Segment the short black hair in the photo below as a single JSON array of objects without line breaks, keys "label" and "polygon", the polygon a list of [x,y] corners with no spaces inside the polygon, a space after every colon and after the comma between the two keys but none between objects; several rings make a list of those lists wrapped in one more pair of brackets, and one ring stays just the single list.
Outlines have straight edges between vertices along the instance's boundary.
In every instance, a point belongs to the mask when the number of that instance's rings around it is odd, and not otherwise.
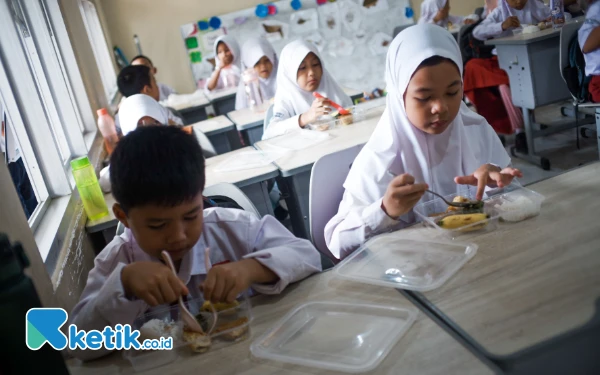
[{"label": "short black hair", "polygon": [[117,78],[117,83],[119,91],[126,97],[141,93],[145,86],[151,86],[151,73],[149,67],[142,65],[136,65],[134,66],[128,66],[122,69]]},{"label": "short black hair", "polygon": [[131,59],[131,63],[138,59],[143,59],[147,60],[150,64],[151,65],[154,67],[154,66],[151,60],[147,56],[143,55],[138,55]]},{"label": "short black hair", "polygon": [[165,207],[172,207],[192,199],[204,190],[205,178],[205,162],[202,150],[195,136],[188,134],[178,127],[170,126],[148,126],[137,128],[119,141],[111,156],[110,163],[110,178],[113,196],[126,213],[131,208],[152,204]]},{"label": "short black hair", "polygon": [[444,62],[449,62],[453,64],[453,66],[457,64],[451,59],[437,55],[428,58],[423,61],[419,66],[419,68],[425,67],[429,67],[438,65]]}]

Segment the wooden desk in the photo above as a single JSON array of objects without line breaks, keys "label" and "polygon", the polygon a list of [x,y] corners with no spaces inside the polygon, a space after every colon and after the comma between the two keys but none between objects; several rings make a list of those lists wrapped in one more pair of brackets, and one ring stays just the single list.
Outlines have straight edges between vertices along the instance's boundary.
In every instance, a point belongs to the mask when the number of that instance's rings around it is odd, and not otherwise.
[{"label": "wooden desk", "polygon": [[[347,126],[341,126],[328,131],[332,137],[328,140],[302,150],[292,151],[274,162],[280,170],[282,178],[278,182],[278,186],[282,193],[288,197],[286,201],[288,206],[291,220],[295,235],[302,238],[309,238],[309,189],[312,166],[317,160],[323,156],[358,145],[364,144],[368,141],[386,106],[381,105],[371,108],[366,114],[366,120]],[[259,149],[268,148],[268,140],[254,144]],[[385,104],[385,100],[376,103]],[[372,107],[374,104],[369,103]]]},{"label": "wooden desk", "polygon": [[[506,71],[509,77],[512,99],[515,106],[521,107],[523,112],[524,126],[527,138],[528,154],[518,153],[513,149],[513,155],[517,156],[534,164],[540,165],[545,170],[550,170],[550,161],[536,154],[535,149],[534,138],[573,128],[575,124],[556,126],[540,131],[534,131],[533,125],[535,121],[533,110],[536,108],[571,98],[566,84],[562,78],[560,70],[560,29],[547,29],[536,33],[519,35],[496,39],[490,39],[484,43],[488,45],[495,45],[497,51],[499,66]],[[583,22],[580,18],[570,22]]]},{"label": "wooden desk", "polygon": [[268,191],[268,180],[278,176],[279,172],[276,166],[272,164],[259,168],[248,169],[229,172],[217,172],[215,169],[220,163],[229,158],[245,152],[258,152],[254,147],[246,147],[207,159],[205,163],[206,167],[206,187],[220,183],[230,183],[235,185],[243,191],[255,205],[261,215],[269,214],[274,215]]},{"label": "wooden desk", "polygon": [[247,108],[230,112],[227,115],[231,121],[235,124],[237,130],[241,132],[245,142],[249,145],[252,145],[261,140],[263,133],[263,126],[266,113],[269,103],[265,103],[264,107],[254,110]]},{"label": "wooden desk", "polygon": [[232,144],[229,138],[237,138],[238,136],[235,126],[226,116],[218,116],[213,118],[192,124],[191,126],[196,130],[203,132],[210,140],[218,154],[223,154],[234,150],[239,143],[240,143],[238,138],[237,142]]},{"label": "wooden desk", "polygon": [[203,93],[199,93],[201,94],[196,95],[190,100],[183,103],[179,103],[174,105],[171,105],[167,102],[160,103],[179,112],[183,118],[182,119],[186,125],[196,123],[203,120],[207,119],[206,107],[211,103],[209,101]]},{"label": "wooden desk", "polygon": [[[224,349],[193,356],[187,356],[169,364],[143,373],[149,375],[185,375],[199,373],[227,375],[232,374],[257,375],[273,375],[277,374],[296,375],[344,375],[341,373],[253,358],[249,349],[251,342],[295,306],[310,301],[330,301],[372,303],[415,308],[395,290],[344,281],[334,278],[333,272],[325,272],[311,277],[290,287],[279,296],[258,296],[252,299],[254,320],[251,325],[251,338]],[[401,339],[377,368],[368,374],[385,374],[389,375],[404,374],[435,375],[462,374],[485,375],[492,373],[484,365],[434,323],[420,314],[417,320]],[[72,375],[121,374],[134,374],[133,369],[120,353],[114,353],[107,357],[84,364],[76,360],[68,360],[69,370]]]},{"label": "wooden desk", "polygon": [[235,110],[235,98],[237,91],[237,87],[229,88],[230,89],[217,90],[210,92],[207,97],[213,107],[216,115],[224,115],[229,112]]}]

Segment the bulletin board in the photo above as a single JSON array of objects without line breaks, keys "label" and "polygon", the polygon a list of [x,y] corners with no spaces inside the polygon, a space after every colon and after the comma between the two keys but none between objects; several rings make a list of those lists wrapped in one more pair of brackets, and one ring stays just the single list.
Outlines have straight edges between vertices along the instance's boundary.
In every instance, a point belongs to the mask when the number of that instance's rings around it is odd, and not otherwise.
[{"label": "bulletin board", "polygon": [[184,47],[197,86],[202,89],[214,68],[214,59],[213,42],[220,36],[225,34],[233,36],[241,46],[249,38],[263,36],[269,40],[279,56],[284,46],[295,39],[303,39],[313,42],[319,50],[326,68],[342,86],[357,90],[369,92],[376,88],[385,88],[384,72],[387,49],[392,40],[394,27],[415,23],[413,11],[410,0],[286,0],[261,4],[256,7],[194,21],[180,27]]}]

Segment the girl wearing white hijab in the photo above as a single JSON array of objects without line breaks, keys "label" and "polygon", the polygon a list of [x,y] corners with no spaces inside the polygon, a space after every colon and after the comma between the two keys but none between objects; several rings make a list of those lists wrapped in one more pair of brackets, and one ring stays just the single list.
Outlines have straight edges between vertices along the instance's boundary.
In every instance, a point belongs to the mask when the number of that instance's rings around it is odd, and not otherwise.
[{"label": "girl wearing white hijab", "polygon": [[[276,89],[278,62],[276,53],[270,43],[264,38],[253,38],[244,43],[242,50],[242,71],[249,69],[254,69],[259,78],[260,90],[261,95],[264,101],[272,99],[275,95]],[[248,105],[244,82],[241,80],[236,97],[236,110],[247,108]]]},{"label": "girl wearing white hijab", "polygon": [[551,9],[539,0],[498,0],[498,6],[486,17],[484,21],[473,30],[473,36],[482,41],[492,38],[498,38],[512,35],[512,30],[523,24],[534,25],[546,20],[551,16]]},{"label": "girl wearing white hijab", "polygon": [[240,78],[240,64],[241,56],[239,44],[237,42],[232,36],[224,35],[215,40],[214,45],[215,62],[216,66],[212,76],[209,79],[206,88],[208,92],[221,89],[235,87],[238,85]]},{"label": "girl wearing white hijab", "polygon": [[396,37],[389,48],[386,65],[387,106],[372,136],[354,161],[344,185],[345,191],[338,213],[325,227],[325,236],[329,251],[341,260],[374,235],[390,229],[399,229],[415,221],[411,210],[422,197],[424,202],[435,198],[424,191],[428,188],[440,194],[464,193],[465,185],[477,186],[476,198],[481,199],[487,186],[506,186],[515,176],[522,177],[518,170],[509,168],[511,160],[491,126],[481,116],[470,110],[462,100],[462,60],[458,44],[450,33],[442,28],[429,24],[422,24],[407,28]]},{"label": "girl wearing white hijab", "polygon": [[453,24],[470,24],[475,22],[469,18],[449,15],[450,5],[450,0],[425,0],[421,6],[421,14],[418,22],[419,24],[426,23],[432,23],[447,28],[450,21]]},{"label": "girl wearing white hijab", "polygon": [[[296,40],[285,46],[282,51],[277,78],[277,91],[275,98],[272,118],[264,134],[263,139],[274,137],[296,129],[303,128],[320,117],[329,113],[329,99],[345,108],[352,105],[351,99],[335,81],[325,68],[317,49],[313,44],[303,40]],[[317,99],[313,98],[313,92],[317,92],[327,99]]]}]

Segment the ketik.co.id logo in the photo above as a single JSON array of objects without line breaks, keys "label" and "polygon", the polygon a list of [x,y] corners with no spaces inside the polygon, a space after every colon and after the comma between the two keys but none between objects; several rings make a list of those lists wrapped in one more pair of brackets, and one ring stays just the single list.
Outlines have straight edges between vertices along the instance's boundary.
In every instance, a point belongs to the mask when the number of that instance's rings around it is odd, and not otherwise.
[{"label": "ketik.co.id logo", "polygon": [[109,326],[105,327],[103,331],[94,330],[86,331],[78,330],[74,324],[69,325],[68,337],[61,331],[61,327],[67,322],[68,314],[63,308],[33,308],[26,313],[26,346],[32,350],[39,350],[46,342],[57,350],[63,350],[68,346],[70,350],[82,349],[97,350],[104,348],[111,350],[131,349],[138,350],[171,350],[173,346],[173,337],[163,338],[159,340],[149,339],[140,344],[138,340],[140,335],[139,331],[131,329],[130,325],[117,324],[114,328]]}]

